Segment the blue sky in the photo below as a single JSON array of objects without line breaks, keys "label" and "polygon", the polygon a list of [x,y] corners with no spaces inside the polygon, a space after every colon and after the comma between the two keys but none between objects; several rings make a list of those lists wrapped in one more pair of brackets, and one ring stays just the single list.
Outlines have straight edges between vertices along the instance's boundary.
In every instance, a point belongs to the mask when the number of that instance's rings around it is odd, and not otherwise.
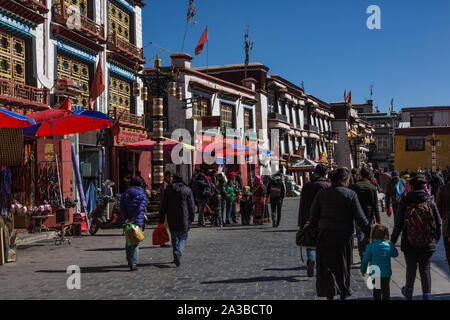
[{"label": "blue sky", "polygon": [[[207,24],[209,32],[209,65],[243,63],[245,58],[243,44],[246,25],[250,25],[250,37],[255,42],[250,61],[263,63],[270,68],[269,73],[275,73],[299,85],[304,80],[306,91],[327,102],[342,101],[344,89],[352,91],[353,103],[363,103],[369,96],[369,85],[374,84],[374,105],[378,105],[381,111],[389,110],[392,97],[397,111],[400,107],[415,106],[450,105],[450,0],[421,1],[417,0],[283,0],[276,1],[260,0],[195,0],[195,7],[198,12],[194,19],[198,23],[189,28],[184,51],[194,56],[194,49]],[[143,12],[144,44],[152,42],[172,52],[181,51],[188,0],[148,0]],[[381,10],[381,30],[369,30],[366,25],[368,5],[378,5]],[[206,45],[205,50],[192,61],[194,66],[206,66]],[[147,58],[154,57],[160,50],[149,45],[144,52]],[[163,65],[169,64],[171,59],[163,59]],[[167,53],[162,52],[161,57],[169,57]]]}]

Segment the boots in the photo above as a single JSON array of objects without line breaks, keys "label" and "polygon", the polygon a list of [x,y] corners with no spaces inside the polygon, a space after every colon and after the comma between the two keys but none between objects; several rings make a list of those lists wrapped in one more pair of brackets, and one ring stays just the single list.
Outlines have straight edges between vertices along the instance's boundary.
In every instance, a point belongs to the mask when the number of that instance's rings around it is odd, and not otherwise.
[{"label": "boots", "polygon": [[411,288],[409,288],[405,286],[403,287],[402,287],[401,291],[403,295],[406,299],[407,300],[412,300],[413,293],[413,289]]}]

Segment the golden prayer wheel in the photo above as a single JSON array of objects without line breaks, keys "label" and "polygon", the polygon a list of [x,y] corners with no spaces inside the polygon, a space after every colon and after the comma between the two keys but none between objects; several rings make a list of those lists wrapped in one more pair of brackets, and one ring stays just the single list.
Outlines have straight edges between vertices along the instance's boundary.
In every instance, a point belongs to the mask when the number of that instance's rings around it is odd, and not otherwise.
[{"label": "golden prayer wheel", "polygon": [[153,101],[153,116],[163,116],[163,99],[161,98],[154,98]]}]

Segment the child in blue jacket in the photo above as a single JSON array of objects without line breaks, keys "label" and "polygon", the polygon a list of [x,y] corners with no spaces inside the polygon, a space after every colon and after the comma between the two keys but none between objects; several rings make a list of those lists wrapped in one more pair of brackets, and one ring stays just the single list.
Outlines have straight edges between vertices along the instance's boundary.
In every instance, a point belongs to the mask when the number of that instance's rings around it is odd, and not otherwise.
[{"label": "child in blue jacket", "polygon": [[370,274],[373,274],[372,278],[381,278],[379,279],[375,279],[375,286],[373,290],[373,294],[374,300],[390,300],[390,277],[392,276],[391,263],[391,257],[398,257],[398,252],[393,243],[389,242],[389,231],[387,227],[377,223],[372,229],[371,236],[372,242],[368,244],[364,253],[360,269],[363,276],[366,274],[368,264],[374,267],[378,267],[380,271],[378,275],[371,270]]}]

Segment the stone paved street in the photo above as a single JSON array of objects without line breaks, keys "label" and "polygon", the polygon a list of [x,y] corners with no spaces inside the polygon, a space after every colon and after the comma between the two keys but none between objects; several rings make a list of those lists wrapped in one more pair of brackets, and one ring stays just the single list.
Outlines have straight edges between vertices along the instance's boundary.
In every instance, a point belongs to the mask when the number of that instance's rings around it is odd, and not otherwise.
[{"label": "stone paved street", "polygon": [[[190,232],[181,267],[176,268],[172,261],[172,249],[151,245],[151,235],[155,226],[148,227],[145,231],[147,237],[140,250],[140,271],[131,273],[127,269],[124,250],[124,238],[121,230],[101,230],[98,235],[73,239],[71,246],[54,246],[52,239],[25,246],[20,246],[17,263],[7,264],[0,267],[0,299],[190,299],[251,299],[293,299],[310,300],[315,299],[315,278],[307,278],[305,266],[301,263],[299,249],[295,244],[295,239],[298,199],[285,200],[281,226],[274,230],[271,225],[255,226],[235,226],[223,228],[193,228]],[[434,298],[449,299],[449,272],[443,268],[444,262],[443,249],[440,245],[432,264],[433,290]],[[352,281],[353,299],[371,299],[371,295],[359,273],[359,258],[355,249]],[[404,281],[404,260],[402,252],[393,263],[393,278],[391,290],[393,300],[401,298],[400,288]],[[82,273],[80,290],[67,290],[66,285],[68,265],[79,265]],[[420,281],[417,277],[415,298],[420,300]],[[383,221],[392,227],[392,223],[383,212]]]},{"label": "stone paved street", "polygon": [[[315,299],[315,278],[307,278],[305,266],[301,263],[299,249],[295,244],[295,239],[298,199],[285,200],[281,226],[274,230],[271,225],[255,226],[237,226],[222,228],[193,228],[190,233],[181,266],[177,269],[172,262],[172,249],[151,245],[151,234],[155,226],[150,226],[145,232],[147,237],[140,250],[140,271],[130,273],[126,264],[124,249],[124,238],[121,230],[100,230],[98,235],[73,239],[71,246],[55,246],[51,240],[44,241],[28,246],[21,246],[18,255],[18,262],[0,267],[0,299],[206,299]],[[66,283],[68,276],[65,271],[69,265],[77,265],[81,267],[81,290],[67,290]],[[358,273],[359,264],[353,266],[353,282],[354,298],[367,298],[371,295]]]}]

